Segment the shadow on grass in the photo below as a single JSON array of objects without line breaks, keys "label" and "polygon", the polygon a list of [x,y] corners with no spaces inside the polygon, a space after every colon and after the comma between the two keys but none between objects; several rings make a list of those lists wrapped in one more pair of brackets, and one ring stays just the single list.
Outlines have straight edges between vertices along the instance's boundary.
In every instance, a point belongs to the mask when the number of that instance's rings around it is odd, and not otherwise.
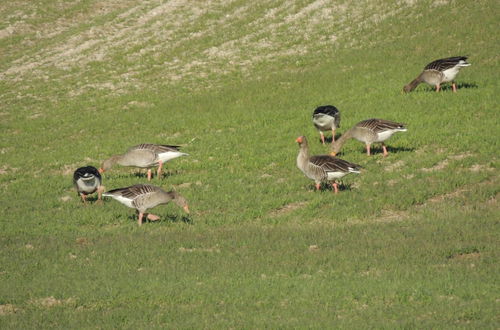
[{"label": "shadow on grass", "polygon": [[[330,183],[322,182],[320,188],[320,192],[328,192],[328,191],[333,193],[335,191]],[[342,182],[337,182],[338,184],[338,189],[340,194],[343,191],[352,191],[351,186],[350,184],[346,184]],[[308,186],[309,189],[315,192],[316,192],[316,188],[314,184],[312,184]]]},{"label": "shadow on grass", "polygon": [[[461,82],[463,83],[458,83],[456,84],[457,88],[457,91],[461,89],[477,89],[480,87],[475,83],[471,83]],[[452,87],[451,84],[447,83],[442,85],[441,86],[440,91],[444,92],[447,91],[452,91]],[[423,92],[436,92],[435,87],[426,86],[428,87],[419,91]]]},{"label": "shadow on grass", "polygon": [[[388,146],[386,145],[387,150],[390,156],[391,152],[396,154],[400,152],[414,152],[416,148],[410,147],[398,147]],[[366,157],[369,157],[383,153],[383,151],[380,145],[375,144],[371,147],[370,151],[371,155]],[[348,157],[348,155],[341,151],[335,156],[343,159],[344,156]],[[362,151],[366,156],[366,149],[364,148],[363,147]]]},{"label": "shadow on grass", "polygon": [[[146,223],[156,223],[167,222],[178,223],[193,224],[193,220],[190,216],[182,215],[173,215],[169,214],[165,216],[160,216],[160,219],[155,221],[148,220],[147,217],[149,213],[145,213],[143,219],[143,224]],[[132,221],[132,220],[137,222],[138,218],[137,212],[128,216],[128,219]]]}]

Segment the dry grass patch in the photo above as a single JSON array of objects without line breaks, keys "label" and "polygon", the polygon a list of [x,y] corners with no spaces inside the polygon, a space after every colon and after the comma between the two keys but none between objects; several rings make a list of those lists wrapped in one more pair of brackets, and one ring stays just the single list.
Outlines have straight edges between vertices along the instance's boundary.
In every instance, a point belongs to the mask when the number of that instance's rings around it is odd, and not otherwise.
[{"label": "dry grass patch", "polygon": [[38,307],[46,308],[50,308],[58,306],[62,306],[73,305],[77,302],[75,298],[61,299],[56,299],[56,298],[52,296],[44,298],[32,299],[29,302],[29,303]]},{"label": "dry grass patch", "polygon": [[4,304],[0,305],[0,315],[7,315],[16,313],[20,311],[20,309],[11,304]]}]

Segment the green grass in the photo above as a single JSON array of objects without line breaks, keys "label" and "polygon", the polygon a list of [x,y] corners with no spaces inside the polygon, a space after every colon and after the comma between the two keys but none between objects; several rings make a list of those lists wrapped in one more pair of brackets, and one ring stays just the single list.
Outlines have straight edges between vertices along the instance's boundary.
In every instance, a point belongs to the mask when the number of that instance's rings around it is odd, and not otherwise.
[{"label": "green grass", "polygon": [[[0,6],[0,31],[16,23],[14,32],[0,39],[0,203],[3,213],[0,229],[0,328],[356,328],[498,328],[498,137],[498,7],[495,1],[457,1],[437,7],[423,0],[413,6],[382,1],[368,1],[327,12],[308,7],[309,1],[282,2],[262,1],[252,7],[245,2],[199,4],[199,10],[181,1],[177,8],[158,7],[162,14],[154,17],[152,10],[160,4],[131,1],[104,5],[96,1],[67,2],[65,8],[56,2],[14,2]],[[166,164],[167,176],[152,182],[168,189],[175,188],[189,200],[192,213],[188,221],[174,204],[154,209],[163,221],[137,226],[133,211],[109,199],[102,205],[82,206],[71,184],[71,175],[78,166],[99,165],[102,160],[142,142],[181,144],[189,155]],[[397,134],[388,141],[390,156],[384,159],[379,152],[368,159],[358,141],[348,141],[340,157],[364,166],[362,174],[346,176],[338,196],[327,190],[315,193],[313,184],[295,166],[297,135],[308,135],[313,154],[328,153],[311,122],[312,110],[322,104],[335,104],[342,113],[341,133],[364,118],[378,117],[407,123],[409,132]],[[472,66],[458,74],[459,93],[447,89],[438,94],[425,85],[405,96],[400,90],[430,61],[444,56],[469,55]],[[104,185],[109,189],[146,181],[136,170],[116,167],[104,175]],[[63,54],[88,40],[97,44],[74,54]],[[314,21],[319,14],[335,19]],[[137,23],[140,17],[152,17],[142,25]]]}]

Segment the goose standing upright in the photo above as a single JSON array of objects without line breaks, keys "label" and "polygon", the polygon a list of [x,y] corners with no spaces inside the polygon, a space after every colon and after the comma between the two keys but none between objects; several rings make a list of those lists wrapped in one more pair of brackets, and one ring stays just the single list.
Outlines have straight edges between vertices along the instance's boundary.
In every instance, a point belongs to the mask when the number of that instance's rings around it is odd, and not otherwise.
[{"label": "goose standing upright", "polygon": [[338,193],[338,185],[335,181],[350,173],[360,173],[361,166],[329,155],[322,155],[310,156],[308,144],[307,140],[305,136],[299,136],[296,140],[300,147],[297,159],[297,167],[303,172],[305,176],[315,181],[316,190],[320,190],[321,182],[331,182],[333,188],[335,193]]},{"label": "goose standing upright", "polygon": [[163,163],[168,161],[188,154],[180,152],[180,147],[171,145],[143,144],[139,144],[128,149],[128,151],[121,155],[116,155],[109,158],[103,162],[99,172],[102,173],[110,169],[115,163],[124,166],[129,166],[143,168],[148,168],[147,176],[149,182],[152,176],[150,168],[158,165],[157,175],[160,179]]},{"label": "goose standing upright", "polygon": [[467,56],[460,56],[456,57],[452,57],[436,60],[428,64],[420,75],[408,84],[404,86],[403,91],[408,93],[414,90],[419,84],[423,82],[436,87],[436,92],[439,92],[441,83],[452,82],[452,88],[453,92],[457,91],[456,85],[454,80],[462,67],[466,67],[472,65],[465,60],[467,60]]},{"label": "goose standing upright", "polygon": [[[179,206],[183,208],[186,213],[189,214],[188,204],[185,198],[176,192],[172,191],[167,192],[156,186],[145,184],[138,184],[128,187],[115,189],[104,193],[103,196],[110,197],[131,208],[135,208],[138,213],[138,224],[142,226],[142,219],[144,214],[147,210],[155,207],[161,204],[166,204],[172,201]],[[153,220],[159,220],[158,216],[152,214],[148,214],[148,219]]]},{"label": "goose standing upright", "polygon": [[373,118],[359,122],[346,132],[333,144],[332,143],[331,153],[334,157],[338,153],[344,144],[348,139],[353,138],[361,142],[365,143],[368,157],[370,154],[371,143],[382,143],[383,155],[387,157],[388,153],[384,141],[391,137],[395,132],[404,132],[407,130],[404,124],[382,119],[377,119]]},{"label": "goose standing upright", "polygon": [[102,180],[101,176],[99,172],[95,167],[91,166],[87,166],[78,168],[74,173],[73,178],[73,183],[84,204],[86,204],[86,196],[93,193],[98,192],[98,202],[102,202],[102,193],[104,189],[102,185]]},{"label": "goose standing upright", "polygon": [[332,142],[336,141],[335,140],[335,130],[340,127],[340,112],[335,106],[329,105],[317,107],[314,111],[312,118],[314,126],[318,129],[321,138],[322,144],[325,144],[325,139],[323,131],[332,131]]}]

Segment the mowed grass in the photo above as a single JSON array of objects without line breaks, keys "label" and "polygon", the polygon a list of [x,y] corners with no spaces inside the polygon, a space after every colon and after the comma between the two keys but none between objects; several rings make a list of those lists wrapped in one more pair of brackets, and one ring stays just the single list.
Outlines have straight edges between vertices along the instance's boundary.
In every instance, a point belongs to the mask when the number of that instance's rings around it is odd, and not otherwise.
[{"label": "mowed grass", "polygon": [[[0,325],[4,328],[287,328],[357,328],[498,327],[498,136],[498,5],[492,1],[473,3],[459,1],[435,7],[425,1],[402,10],[398,14],[345,33],[334,46],[262,62],[241,71],[217,71],[166,83],[170,76],[146,56],[135,78],[139,88],[113,90],[80,86],[80,80],[98,87],[117,71],[133,62],[126,48],[109,59],[80,68],[48,70],[48,81],[36,74],[4,75],[1,82],[0,204],[3,210],[0,239]],[[179,191],[189,200],[192,213],[188,218],[173,204],[154,209],[163,221],[136,226],[135,212],[112,200],[83,207],[72,187],[71,175],[78,166],[98,165],[106,158],[142,142],[180,144],[189,155],[166,164],[167,175],[151,183]],[[308,135],[313,154],[327,153],[310,121],[315,106],[333,104],[342,111],[341,133],[361,120],[376,117],[407,123],[408,130],[388,140],[390,156],[384,159],[378,152],[368,159],[359,141],[349,141],[339,156],[364,166],[362,173],[344,178],[341,193],[315,192],[313,184],[295,167],[297,135]],[[400,91],[432,59],[467,54],[472,65],[458,74],[459,93],[446,89],[440,94],[423,85],[407,96]],[[57,38],[37,40],[27,50],[14,46],[24,35],[0,39],[6,51],[3,72],[18,58],[57,43]],[[88,14],[99,3],[90,1],[63,8],[49,6],[32,24],[42,26],[80,12]],[[117,167],[104,174],[104,185],[110,189],[147,181],[143,171]],[[242,1],[207,11],[207,22],[246,7]],[[241,20],[252,23],[275,6],[264,1]],[[195,51],[224,36],[216,33],[186,43]],[[120,15],[119,5],[92,22],[98,26]],[[239,39],[241,27],[229,20],[226,33]],[[87,31],[84,23],[67,30],[59,38]],[[162,44],[150,40],[148,46],[157,46],[171,56],[182,55]],[[285,50],[301,46],[300,38],[279,45]],[[379,9],[390,2],[365,2]],[[194,31],[204,24],[201,20],[191,27]],[[287,37],[280,29],[277,39]]]}]

